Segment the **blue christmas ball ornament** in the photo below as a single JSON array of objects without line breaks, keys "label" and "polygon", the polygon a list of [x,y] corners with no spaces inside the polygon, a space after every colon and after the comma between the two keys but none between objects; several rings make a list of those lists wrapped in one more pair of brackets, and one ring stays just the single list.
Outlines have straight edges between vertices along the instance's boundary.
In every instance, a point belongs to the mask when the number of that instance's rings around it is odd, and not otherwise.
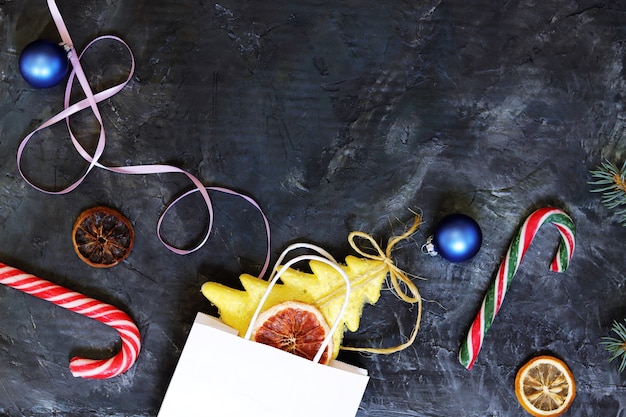
[{"label": "blue christmas ball ornament", "polygon": [[433,256],[440,255],[445,259],[451,262],[462,262],[473,258],[478,252],[482,243],[482,233],[480,228],[476,221],[467,215],[457,213],[446,216],[437,224],[433,235],[429,237],[425,246],[429,254]]},{"label": "blue christmas ball ornament", "polygon": [[64,48],[58,44],[48,40],[36,40],[25,47],[21,53],[19,59],[19,66],[20,72],[24,79],[31,85],[38,88],[47,88],[52,87],[60,83],[64,78],[68,72],[69,67],[68,56]]}]

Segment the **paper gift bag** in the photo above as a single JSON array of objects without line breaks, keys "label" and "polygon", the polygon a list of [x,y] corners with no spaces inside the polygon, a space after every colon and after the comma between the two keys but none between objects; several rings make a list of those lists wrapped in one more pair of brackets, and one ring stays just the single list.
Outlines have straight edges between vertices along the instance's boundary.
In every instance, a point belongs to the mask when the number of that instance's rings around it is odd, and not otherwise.
[{"label": "paper gift bag", "polygon": [[365,370],[337,361],[332,361],[330,365],[323,365],[263,344],[239,337],[236,331],[215,318],[198,312],[157,417],[198,417],[202,416],[233,417],[354,417],[369,379]]},{"label": "paper gift bag", "polygon": [[[236,331],[215,318],[204,314],[198,313],[157,417],[199,417],[203,416],[234,417],[354,417],[369,379],[366,371],[334,360],[328,365],[318,363],[333,336],[347,307],[351,290],[350,280],[329,253],[316,246],[302,243],[292,245],[283,252],[269,279],[269,285],[259,303],[244,337],[239,337]],[[315,357],[312,361],[270,346],[251,341],[252,328],[270,292],[282,274],[292,265],[303,260],[315,260],[328,264],[340,274],[345,282],[345,294],[343,306]],[[301,255],[279,266],[287,253],[298,248],[312,249],[321,255]]]}]

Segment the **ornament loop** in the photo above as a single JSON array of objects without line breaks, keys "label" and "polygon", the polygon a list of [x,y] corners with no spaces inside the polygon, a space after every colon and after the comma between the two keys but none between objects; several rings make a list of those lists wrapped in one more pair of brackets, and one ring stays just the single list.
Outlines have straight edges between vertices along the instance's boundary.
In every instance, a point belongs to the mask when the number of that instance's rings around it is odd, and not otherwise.
[{"label": "ornament loop", "polygon": [[434,236],[432,235],[427,238],[426,242],[422,247],[422,252],[428,254],[433,257],[438,255],[438,253],[433,242]]}]

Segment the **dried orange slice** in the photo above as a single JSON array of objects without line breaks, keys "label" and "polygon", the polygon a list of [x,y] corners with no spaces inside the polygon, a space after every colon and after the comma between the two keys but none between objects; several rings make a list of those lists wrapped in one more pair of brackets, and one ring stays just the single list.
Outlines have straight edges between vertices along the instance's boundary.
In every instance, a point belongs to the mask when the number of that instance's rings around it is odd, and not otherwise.
[{"label": "dried orange slice", "polygon": [[552,356],[542,355],[532,359],[521,367],[517,374],[515,381],[515,392],[519,402],[526,411],[536,417],[554,417],[559,416],[567,410],[575,398],[575,381],[572,373],[564,362]]},{"label": "dried orange slice", "polygon": [[72,234],[74,249],[79,258],[92,267],[101,268],[108,268],[116,265],[128,257],[134,245],[134,230],[129,220],[116,210],[106,207],[100,206],[85,210],[80,214],[73,227]]},{"label": "dried orange slice", "polygon": [[[307,359],[313,360],[330,330],[321,312],[315,307],[309,304],[293,301],[287,301],[274,306],[260,314],[253,328],[252,339],[257,342],[272,346]],[[332,350],[332,339],[322,355],[319,363],[326,364],[330,363]]]}]

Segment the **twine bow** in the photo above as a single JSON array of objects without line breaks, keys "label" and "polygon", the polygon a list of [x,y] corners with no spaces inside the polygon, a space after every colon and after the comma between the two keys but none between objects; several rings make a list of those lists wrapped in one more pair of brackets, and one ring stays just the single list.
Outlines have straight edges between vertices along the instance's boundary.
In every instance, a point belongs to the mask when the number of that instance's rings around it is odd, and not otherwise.
[{"label": "twine bow", "polygon": [[[358,231],[354,231],[349,234],[348,240],[352,248],[360,255],[369,259],[382,262],[381,267],[367,275],[382,273],[387,272],[395,295],[402,300],[408,303],[413,304],[417,303],[418,309],[416,323],[411,334],[407,342],[394,347],[386,348],[353,347],[341,346],[342,350],[387,354],[398,352],[410,346],[415,340],[421,320],[422,312],[422,300],[418,289],[408,276],[406,272],[397,267],[392,260],[391,255],[393,248],[399,242],[409,238],[416,230],[421,223],[421,216],[417,215],[412,225],[406,232],[399,236],[392,237],[389,241],[387,247],[384,251],[373,238],[369,234]],[[360,238],[369,242],[376,253],[372,254],[361,249],[356,243],[356,238]],[[405,286],[408,292],[402,288],[401,283]]]}]

